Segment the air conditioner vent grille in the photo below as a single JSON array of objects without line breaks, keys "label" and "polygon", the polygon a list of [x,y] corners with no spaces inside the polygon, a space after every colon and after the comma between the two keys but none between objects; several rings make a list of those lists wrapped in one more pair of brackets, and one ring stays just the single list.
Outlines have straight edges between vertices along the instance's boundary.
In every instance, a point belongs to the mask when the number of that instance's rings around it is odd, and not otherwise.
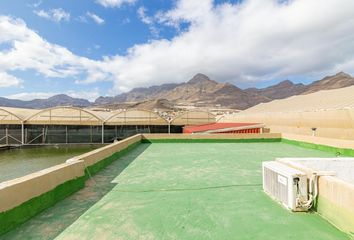
[{"label": "air conditioner vent grille", "polygon": [[297,200],[306,201],[308,198],[307,177],[306,174],[293,168],[287,166],[281,163],[273,161],[274,162],[263,162],[263,187],[264,191],[274,199],[280,202],[285,206],[293,211],[306,211],[309,209],[302,207],[300,207]]},{"label": "air conditioner vent grille", "polygon": [[277,173],[267,168],[264,171],[264,176],[265,180],[267,183],[264,190],[277,199],[283,203],[287,203],[288,201],[288,179],[284,176]]}]

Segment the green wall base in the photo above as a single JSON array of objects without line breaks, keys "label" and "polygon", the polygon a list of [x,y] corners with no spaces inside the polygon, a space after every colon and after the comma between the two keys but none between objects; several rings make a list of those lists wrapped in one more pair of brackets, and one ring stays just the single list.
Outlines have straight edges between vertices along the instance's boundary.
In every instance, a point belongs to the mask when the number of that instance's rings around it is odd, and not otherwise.
[{"label": "green wall base", "polygon": [[305,148],[314,149],[327,152],[332,152],[335,156],[336,154],[345,156],[354,157],[354,149],[351,149],[339,148],[323,145],[305,142],[293,140],[286,139],[282,138],[284,139],[281,139],[281,142],[298,146]]},{"label": "green wall base", "polygon": [[279,138],[261,138],[259,139],[144,139],[143,138],[142,143],[243,143],[262,142],[279,142],[282,140]]},{"label": "green wall base", "polygon": [[90,174],[93,175],[97,173],[101,170],[108,166],[114,161],[118,159],[126,154],[136,147],[140,144],[140,141],[130,145],[124,149],[120,151],[115,153],[108,157],[98,162],[93,165],[87,167],[85,170],[86,177],[89,177]]},{"label": "green wall base", "polygon": [[52,190],[30,200],[8,211],[0,213],[0,235],[1,235],[7,232],[41,212],[46,209],[52,206],[59,201],[64,199],[84,187],[86,178],[87,177],[84,176],[68,181],[58,186]]}]

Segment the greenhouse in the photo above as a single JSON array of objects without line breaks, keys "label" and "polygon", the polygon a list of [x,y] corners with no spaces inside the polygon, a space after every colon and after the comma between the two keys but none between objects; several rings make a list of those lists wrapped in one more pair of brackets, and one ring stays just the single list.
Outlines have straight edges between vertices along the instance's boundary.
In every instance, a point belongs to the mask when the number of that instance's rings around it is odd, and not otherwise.
[{"label": "greenhouse", "polygon": [[87,143],[108,143],[140,133],[182,133],[182,126],[208,123],[212,123],[216,121],[214,115],[208,112],[198,111],[185,112],[170,121],[162,117],[157,113],[152,111],[139,109],[132,109],[116,111],[93,111],[93,110],[62,106],[39,110],[29,109],[0,107],[0,145],[44,144],[64,144]]},{"label": "greenhouse", "polygon": [[168,121],[163,118],[156,113],[151,111],[138,109],[131,109],[117,112],[112,114],[105,120],[104,125],[104,130],[105,142],[111,142],[115,139],[122,139],[135,134],[140,133],[168,133]]},{"label": "greenhouse", "polygon": [[194,110],[196,111],[188,111],[181,114],[176,117],[171,121],[171,125],[175,126],[194,125],[199,125],[203,124],[214,123],[216,120],[216,116],[213,114],[207,111],[199,111]]}]

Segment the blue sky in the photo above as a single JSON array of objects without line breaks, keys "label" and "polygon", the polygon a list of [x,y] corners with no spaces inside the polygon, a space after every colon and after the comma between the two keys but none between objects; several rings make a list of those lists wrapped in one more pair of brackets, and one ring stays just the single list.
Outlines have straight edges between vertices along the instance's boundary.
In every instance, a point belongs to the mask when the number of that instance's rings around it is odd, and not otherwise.
[{"label": "blue sky", "polygon": [[354,13],[347,9],[354,9],[353,1],[347,0],[322,2],[318,0],[296,0],[292,1],[258,0],[235,1],[221,0],[216,1],[208,0],[149,0],[63,0],[39,1],[1,0],[0,5],[0,36],[0,80],[0,96],[24,99],[42,98],[59,93],[65,93],[75,97],[81,97],[93,100],[100,95],[115,95],[136,87],[186,81],[200,71],[221,82],[230,82],[241,87],[257,86],[262,87],[287,79],[297,82],[308,82],[339,71],[354,72],[354,35],[348,34],[353,28]]},{"label": "blue sky", "polygon": [[[160,10],[171,8],[172,1],[161,0],[151,1],[138,1],[133,4],[123,4],[119,7],[105,7],[94,1],[81,0],[31,1],[11,0],[0,1],[0,15],[5,15],[23,19],[29,28],[35,30],[38,34],[49,42],[60,45],[65,47],[75,54],[89,58],[98,60],[105,56],[113,56],[117,54],[125,54],[127,49],[136,44],[144,43],[152,39],[158,37],[152,35],[148,27],[139,18],[137,12],[138,8],[143,6],[153,13]],[[6,96],[22,92],[60,92],[82,89],[91,92],[93,87],[98,89],[100,94],[106,95],[112,87],[113,82],[102,82],[88,86],[78,85],[68,79],[47,78],[37,74],[33,71],[19,71],[14,74],[24,80],[20,89],[18,87],[8,88],[0,88],[0,96]],[[47,12],[52,9],[62,9],[71,15],[69,20],[62,20],[58,22],[38,16],[35,12],[42,10]],[[171,38],[175,33],[175,29],[167,28],[160,28],[160,34],[162,38]],[[89,18],[87,14],[89,12],[95,14],[104,20],[104,24],[97,24],[94,20]]]}]

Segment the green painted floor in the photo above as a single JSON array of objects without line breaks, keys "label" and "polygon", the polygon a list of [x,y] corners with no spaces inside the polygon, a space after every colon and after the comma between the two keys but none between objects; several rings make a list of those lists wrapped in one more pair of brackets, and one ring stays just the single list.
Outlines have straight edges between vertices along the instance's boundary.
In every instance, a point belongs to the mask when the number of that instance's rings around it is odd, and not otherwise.
[{"label": "green painted floor", "polygon": [[[350,239],[345,235],[315,213],[292,213],[273,201],[262,192],[261,162],[272,160],[277,157],[328,157],[332,154],[281,143],[154,143],[152,144],[142,144],[98,174],[85,189],[67,199],[48,210],[6,235],[4,239],[86,239],[194,239],[282,239],[323,240]],[[94,196],[90,201],[86,201],[84,195],[90,199],[90,193]],[[47,216],[48,222],[43,223]],[[76,207],[82,210],[76,212]]]}]

